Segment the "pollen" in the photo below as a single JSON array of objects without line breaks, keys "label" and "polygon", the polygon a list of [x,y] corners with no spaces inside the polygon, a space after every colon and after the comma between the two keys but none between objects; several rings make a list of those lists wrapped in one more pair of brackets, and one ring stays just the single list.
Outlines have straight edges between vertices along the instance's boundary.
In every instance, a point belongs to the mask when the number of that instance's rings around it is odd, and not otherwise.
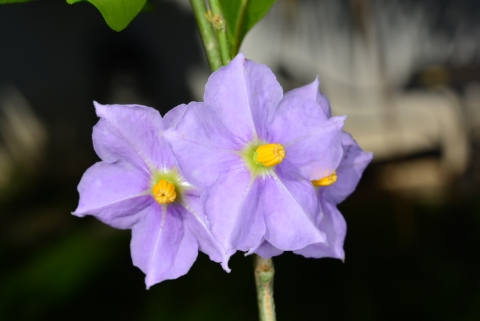
[{"label": "pollen", "polygon": [[282,162],[286,155],[285,149],[283,145],[276,143],[278,144],[265,144],[258,147],[255,151],[254,160],[259,163],[266,167],[269,167],[277,165]]},{"label": "pollen", "polygon": [[324,186],[329,186],[333,184],[337,181],[337,174],[335,170],[332,174],[321,179],[317,180],[313,180],[312,183],[315,186],[321,187]]},{"label": "pollen", "polygon": [[153,196],[158,203],[164,205],[168,204],[175,201],[177,195],[174,184],[164,179],[161,179],[158,183],[153,186],[152,191]]}]

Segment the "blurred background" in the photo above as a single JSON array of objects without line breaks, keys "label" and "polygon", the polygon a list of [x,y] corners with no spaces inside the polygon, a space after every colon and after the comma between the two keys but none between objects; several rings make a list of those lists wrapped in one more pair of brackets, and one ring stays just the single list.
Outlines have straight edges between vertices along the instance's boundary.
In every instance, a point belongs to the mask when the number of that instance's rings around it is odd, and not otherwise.
[{"label": "blurred background", "polygon": [[[351,132],[362,148],[376,155],[355,193],[339,206],[348,223],[345,263],[332,259],[310,260],[288,253],[276,258],[275,296],[279,320],[480,320],[480,201],[480,1],[465,0],[278,0],[266,17],[247,36],[242,48],[247,57],[272,68],[286,91],[310,82],[318,75],[322,83],[321,90],[330,98],[334,114],[348,114],[345,130]],[[137,103],[155,107],[163,114],[178,104],[201,99],[209,71],[188,0],[152,0],[126,30],[117,33],[109,29],[98,11],[87,2],[69,6],[62,0],[41,0],[30,3],[0,6],[0,320],[258,320],[257,313],[252,259],[238,253],[231,259],[229,276],[202,253],[187,276],[145,289],[142,272],[132,265],[129,250],[130,231],[115,230],[89,217],[81,219],[70,214],[78,205],[77,185],[84,171],[99,159],[92,148],[91,131],[97,120],[92,103]]]}]

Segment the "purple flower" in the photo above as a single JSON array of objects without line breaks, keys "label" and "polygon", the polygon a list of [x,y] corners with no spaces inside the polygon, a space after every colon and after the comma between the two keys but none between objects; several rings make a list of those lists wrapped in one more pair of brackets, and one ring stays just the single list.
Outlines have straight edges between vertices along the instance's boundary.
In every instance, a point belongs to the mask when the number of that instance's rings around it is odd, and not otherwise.
[{"label": "purple flower", "polygon": [[141,269],[146,275],[146,288],[167,279],[173,279],[186,274],[196,259],[199,249],[208,254],[213,261],[222,262],[224,269],[228,271],[227,258],[219,243],[213,239],[206,224],[200,202],[200,190],[187,182],[176,167],[174,158],[162,135],[167,128],[178,121],[178,115],[174,111],[167,113],[163,119],[157,111],[148,107],[136,105],[102,105],[95,103],[96,111],[100,119],[93,131],[93,141],[95,150],[102,161],[95,164],[85,172],[78,187],[80,198],[78,207],[73,214],[79,216],[92,215],[104,223],[120,229],[132,229],[131,252],[133,264]]},{"label": "purple flower", "polygon": [[[358,145],[348,132],[341,132],[341,141],[343,152],[343,156],[340,163],[333,174],[312,182],[317,188],[316,196],[319,204],[319,210],[316,215],[315,220],[317,225],[320,230],[325,232],[327,241],[326,243],[318,243],[309,245],[302,249],[294,251],[294,253],[313,258],[332,257],[344,260],[345,256],[343,246],[346,233],[346,223],[342,215],[336,207],[340,203],[354,191],[360,179],[365,168],[369,164],[373,157],[372,153],[364,152]],[[327,98],[319,92],[319,82],[317,78],[315,81],[310,84],[286,93],[286,96],[301,96],[317,102],[327,117],[331,117],[331,109]],[[250,251],[256,253],[265,258],[267,258],[281,254],[283,251],[275,247],[266,240],[259,247]]]},{"label": "purple flower", "polygon": [[315,101],[300,95],[283,96],[283,91],[272,72],[265,66],[247,60],[240,53],[231,63],[211,75],[207,83],[203,103],[195,102],[177,107],[175,112],[182,115],[178,123],[164,134],[186,179],[193,184],[206,189],[200,198],[213,234],[229,255],[238,250],[247,251],[258,246],[265,240],[280,250],[295,250],[302,249],[309,245],[326,242],[325,233],[318,228],[316,220],[319,207],[315,187],[310,182],[332,174],[338,166],[342,158],[341,132],[345,117],[327,117]]}]

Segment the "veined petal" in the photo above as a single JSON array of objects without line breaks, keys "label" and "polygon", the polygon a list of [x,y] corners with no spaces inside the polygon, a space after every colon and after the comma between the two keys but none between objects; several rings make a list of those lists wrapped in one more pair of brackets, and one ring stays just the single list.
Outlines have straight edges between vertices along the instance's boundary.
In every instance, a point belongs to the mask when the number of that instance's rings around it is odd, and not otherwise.
[{"label": "veined petal", "polygon": [[133,264],[141,269],[147,275],[145,280],[147,288],[164,280],[177,278],[187,273],[195,261],[198,254],[198,244],[193,234],[190,229],[185,227],[181,212],[177,206],[168,205],[164,207],[157,203],[153,203],[142,211],[142,218],[132,229],[131,251]]},{"label": "veined petal", "polygon": [[206,187],[212,184],[224,173],[231,169],[242,165],[241,156],[237,153],[243,147],[240,142],[233,137],[229,131],[219,120],[209,107],[202,103],[190,103],[186,108],[181,118],[175,127],[171,128],[165,132],[165,136],[174,154],[182,173],[187,181],[198,187]]},{"label": "veined petal", "polygon": [[212,234],[207,226],[207,222],[201,206],[200,196],[187,191],[183,197],[182,206],[185,213],[183,214],[185,225],[191,230],[198,242],[200,250],[208,255],[212,261],[220,263],[226,272],[230,272],[228,265],[229,257],[234,253],[226,253],[220,243],[216,241]]},{"label": "veined petal", "polygon": [[[322,215],[318,217],[322,219],[318,224],[319,229],[325,232],[327,240],[327,243],[318,243],[307,246],[305,248],[294,251],[294,253],[302,255],[309,258],[319,258],[328,257],[337,258],[343,260],[345,259],[345,255],[343,247],[347,229],[345,220],[342,215],[338,210],[335,204],[328,202],[322,202]],[[322,189],[318,192],[321,193]]]},{"label": "veined petal", "polygon": [[328,98],[319,91],[320,82],[317,76],[313,82],[309,84],[292,90],[286,93],[285,96],[294,95],[301,96],[316,102],[320,107],[328,119],[331,117],[331,109],[330,104]]},{"label": "veined petal", "polygon": [[240,53],[226,66],[223,67],[211,75],[206,85],[204,100],[214,111],[235,136],[243,140],[243,142],[248,142],[255,138],[266,139],[266,125],[269,121],[283,95],[283,90],[270,69],[264,65],[245,59],[244,55]]},{"label": "veined petal", "polygon": [[212,233],[225,250],[229,254],[237,250],[245,251],[260,244],[261,239],[265,232],[265,226],[260,201],[262,188],[258,179],[252,180],[251,175],[246,169],[237,169],[222,177],[213,185],[205,190],[201,197],[205,212],[209,222]]},{"label": "veined petal", "polygon": [[154,168],[160,169],[171,168],[175,165],[172,156],[161,135],[161,133],[164,129],[163,121],[158,111],[149,107],[137,105],[102,105],[95,102],[96,112],[100,118],[99,122],[95,125],[93,132],[93,140],[95,150],[101,159],[109,163],[115,162],[121,159],[128,161],[147,172]]},{"label": "veined petal", "polygon": [[[287,179],[280,180],[278,176],[264,178],[264,183],[261,207],[264,213],[266,228],[265,239],[275,247],[283,251],[300,249],[310,244],[325,242],[325,235],[316,226],[313,220],[314,213],[310,207],[312,200],[305,202],[301,199],[297,199],[300,194],[309,196],[302,196],[311,198],[313,186],[308,186],[300,182],[290,181]],[[291,193],[293,188],[299,189],[298,193]]]},{"label": "veined petal", "polygon": [[73,214],[82,217],[89,214],[94,216],[101,221],[114,227],[122,229],[131,228],[139,219],[139,212],[151,203],[153,199],[149,194],[149,177],[139,169],[124,161],[111,164],[104,162],[99,162],[90,167],[84,174],[78,186],[80,197],[79,205]]},{"label": "veined petal", "polygon": [[336,170],[338,179],[333,185],[324,189],[325,197],[337,204],[340,203],[354,191],[366,167],[371,161],[373,157],[373,154],[368,152],[364,152],[359,146],[349,133],[342,132],[341,141],[343,152],[343,156],[341,162]]}]

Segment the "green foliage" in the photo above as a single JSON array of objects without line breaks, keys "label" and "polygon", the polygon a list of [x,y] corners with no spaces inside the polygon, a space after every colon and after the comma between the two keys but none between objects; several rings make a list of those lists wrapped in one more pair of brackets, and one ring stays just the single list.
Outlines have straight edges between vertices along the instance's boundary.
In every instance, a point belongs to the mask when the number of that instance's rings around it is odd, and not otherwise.
[{"label": "green foliage", "polygon": [[[117,253],[117,236],[112,237],[107,234],[108,230],[104,228],[94,233],[88,230],[82,230],[72,233],[43,249],[27,259],[15,269],[4,269],[0,281],[0,320],[13,320],[9,315],[15,315],[17,320],[41,320],[41,315],[69,300],[96,274],[107,268]],[[5,254],[5,250],[1,247],[0,254]]]},{"label": "green foliage", "polygon": [[19,3],[35,1],[36,0],[0,0],[0,5],[3,4],[8,4]]},{"label": "green foliage", "polygon": [[266,14],[275,1],[276,0],[220,0],[225,20],[226,20],[229,39],[232,55],[235,56],[238,52],[243,39],[248,31]]},{"label": "green foliage", "polygon": [[[126,28],[129,24],[137,15],[143,8],[148,0],[89,0],[86,2],[89,2],[95,6],[101,13],[105,20],[108,26],[112,29],[116,31],[120,31]],[[72,4],[85,1],[86,0],[67,0],[67,3]]]}]

